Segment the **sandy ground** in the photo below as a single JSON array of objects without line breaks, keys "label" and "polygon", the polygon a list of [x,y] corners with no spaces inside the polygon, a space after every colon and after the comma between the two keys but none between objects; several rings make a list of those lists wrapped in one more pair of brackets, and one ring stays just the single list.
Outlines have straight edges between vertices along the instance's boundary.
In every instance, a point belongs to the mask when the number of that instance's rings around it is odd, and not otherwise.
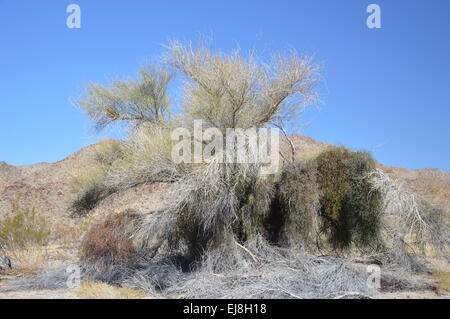
[{"label": "sandy ground", "polygon": [[70,299],[75,298],[74,294],[68,289],[60,289],[56,290],[40,290],[22,291],[4,292],[0,292],[0,299]]},{"label": "sandy ground", "polygon": [[[0,299],[76,299],[77,296],[72,289],[59,289],[51,290],[47,289],[39,290],[22,290],[2,292],[1,289],[12,277],[4,277],[0,277]],[[428,290],[424,291],[407,291],[387,292],[383,292],[373,297],[375,299],[450,299],[450,291],[447,286],[440,290],[436,291],[432,291]],[[427,281],[431,282],[433,277],[429,276]]]},{"label": "sandy ground", "polygon": [[[5,292],[0,292],[0,299],[72,299],[77,297],[68,289],[59,289],[57,290],[37,290],[27,291]],[[421,291],[417,292],[416,291],[412,292],[403,292],[383,293],[379,295],[374,297],[374,299],[440,299],[450,299],[450,294],[439,295],[434,292],[428,291]]]}]

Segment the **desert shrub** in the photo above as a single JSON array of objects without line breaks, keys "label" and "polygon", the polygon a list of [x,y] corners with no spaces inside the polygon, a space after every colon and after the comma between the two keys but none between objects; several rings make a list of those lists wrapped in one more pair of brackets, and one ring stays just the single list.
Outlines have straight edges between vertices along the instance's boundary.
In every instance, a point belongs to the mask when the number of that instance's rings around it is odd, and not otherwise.
[{"label": "desert shrub", "polygon": [[261,178],[258,174],[254,174],[242,179],[236,186],[235,192],[238,200],[238,217],[234,225],[234,231],[238,239],[242,243],[253,239],[254,237],[265,233],[264,224],[271,209],[274,192],[274,181],[272,177]]},{"label": "desert shrub", "polygon": [[75,173],[75,174],[71,182],[72,190],[74,196],[69,206],[69,210],[71,214],[81,216],[85,215],[91,210],[96,207],[99,202],[103,199],[117,191],[117,187],[106,184],[106,173],[115,163],[123,159],[125,154],[122,142],[110,140],[99,145],[96,150],[95,155],[95,160],[91,167],[85,168]]},{"label": "desert shrub", "polygon": [[72,182],[72,190],[75,195],[70,204],[70,210],[73,215],[83,216],[93,209],[105,198],[113,194],[141,184],[161,182],[172,182],[179,178],[181,173],[187,169],[185,165],[172,163],[171,154],[173,142],[170,136],[170,131],[164,128],[143,124],[132,132],[128,140],[120,142],[114,141],[103,145],[96,153],[95,161],[92,167],[78,172]]},{"label": "desert shrub", "polygon": [[[115,190],[104,186],[101,180],[97,180],[94,174],[91,174],[84,182],[83,187],[80,192],[76,194],[76,198],[71,202],[69,210],[72,215],[84,216],[91,210],[95,208],[100,201],[116,191]],[[93,170],[89,170],[85,173],[90,174]]]},{"label": "desert shrub", "polygon": [[[319,227],[334,249],[348,248],[352,244],[366,246],[375,243],[378,238],[380,223],[380,194],[372,189],[367,176],[368,172],[374,168],[374,163],[367,154],[353,152],[340,148],[328,151],[314,160],[293,164],[286,164],[278,178],[265,178],[260,175],[258,164],[226,164],[213,162],[199,169],[174,185],[171,195],[173,200],[165,210],[166,223],[158,226],[170,230],[168,236],[169,246],[175,249],[186,249],[188,256],[198,260],[204,252],[214,249],[229,247],[235,243],[242,244],[256,236],[263,235],[274,243],[291,246],[301,244],[310,245],[317,239]],[[337,163],[331,163],[330,157]],[[154,231],[149,229],[143,232]]]},{"label": "desert shrub", "polygon": [[124,147],[124,142],[116,140],[107,140],[100,143],[97,147],[95,154],[95,162],[101,167],[107,168],[112,166],[117,160],[124,158],[125,154]]},{"label": "desert shrub", "polygon": [[443,208],[438,205],[433,204],[398,185],[391,180],[387,174],[378,169],[371,172],[368,176],[370,180],[373,190],[382,193],[382,230],[381,243],[377,251],[377,257],[385,266],[407,272],[422,270],[426,267],[419,261],[420,253],[424,254],[426,250],[432,250],[439,255],[449,260],[448,247],[449,249],[449,220]]},{"label": "desert shrub", "polygon": [[169,100],[166,92],[169,84],[173,76],[169,71],[161,67],[141,67],[139,74],[139,78],[135,80],[114,81],[107,87],[94,83],[89,85],[85,96],[78,103],[86,112],[89,117],[95,122],[96,129],[100,130],[112,123],[122,121],[130,122],[133,125],[138,125],[142,123],[149,122],[162,125],[166,122],[169,115]]},{"label": "desert shrub", "polygon": [[[260,176],[260,163],[233,164],[217,161],[223,155],[216,150],[211,161],[182,166],[174,164],[171,157],[173,143],[170,138],[171,128],[184,127],[192,134],[192,121],[202,118],[205,128],[217,128],[225,135],[226,128],[241,128],[278,127],[284,132],[285,122],[296,117],[316,96],[312,89],[318,78],[318,67],[309,59],[292,52],[287,55],[275,55],[272,61],[260,62],[255,55],[244,56],[238,50],[228,55],[211,51],[208,47],[193,48],[174,41],[169,43],[165,63],[184,76],[180,104],[184,111],[175,119],[170,113],[167,87],[173,73],[158,68],[143,70],[138,80],[112,82],[110,87],[91,85],[80,104],[98,129],[117,122],[126,123],[131,133],[118,152],[100,156],[98,176],[91,174],[80,197],[79,209],[87,211],[112,192],[121,191],[141,183],[172,182],[167,206],[160,210],[137,216],[129,213],[110,216],[103,222],[92,227],[83,240],[80,257],[84,269],[96,274],[90,278],[116,282],[120,278],[149,289],[196,297],[212,296],[223,297],[337,297],[350,291],[373,293],[366,283],[367,274],[359,267],[355,267],[345,260],[333,257],[300,258],[294,250],[266,244],[267,237],[273,242],[290,246],[309,239],[314,234],[316,220],[319,227],[317,236],[326,238],[333,249],[342,250],[352,246],[370,246],[378,241],[381,223],[380,216],[398,206],[388,202],[398,194],[402,209],[400,219],[413,228],[427,228],[413,197],[384,186],[382,179],[379,188],[369,174],[376,172],[374,162],[369,155],[340,148],[332,148],[320,154],[305,154],[303,163],[286,165],[277,181]],[[143,257],[136,243],[148,246],[152,246]],[[393,247],[404,244],[395,231]],[[288,136],[294,158],[295,149]],[[401,258],[410,259],[408,253]],[[178,258],[184,262],[173,262]]]},{"label": "desert shrub", "polygon": [[311,161],[310,162],[290,163],[284,166],[277,182],[275,196],[272,203],[271,212],[266,221],[266,227],[268,231],[269,239],[273,242],[290,246],[302,243],[305,244],[311,243],[314,236],[314,225],[317,221],[319,202],[319,195],[317,183],[317,170],[315,162]]},{"label": "desert shrub", "polygon": [[171,131],[167,129],[148,124],[142,125],[133,131],[128,140],[123,142],[121,150],[121,157],[108,167],[105,173],[104,184],[109,188],[120,190],[124,190],[143,183],[167,182],[173,182],[180,176],[180,172],[184,169],[183,164],[175,164],[172,160],[172,149],[175,142],[171,140]]},{"label": "desert shrub", "polygon": [[284,245],[302,244],[310,247],[314,241],[321,242],[324,236],[334,249],[341,250],[350,247],[351,243],[362,247],[376,243],[379,236],[381,204],[381,194],[373,190],[367,174],[375,168],[374,163],[368,154],[350,151],[344,148],[337,147],[325,151],[307,160],[296,163],[285,164],[278,180],[270,214],[266,221],[269,238],[272,242]]},{"label": "desert shrub", "polygon": [[187,80],[184,86],[184,98],[183,103],[185,114],[192,118],[205,120],[208,124],[220,129],[231,128],[243,128],[258,127],[271,122],[282,125],[283,120],[291,119],[300,114],[302,110],[317,98],[312,88],[318,80],[319,67],[313,63],[311,58],[302,56],[293,50],[285,54],[274,54],[268,62],[264,63],[252,54],[245,55],[236,50],[229,54],[214,52],[206,45],[197,47],[187,46],[177,41],[173,41],[168,44],[169,51],[166,57],[166,62],[185,76]]},{"label": "desert shrub", "polygon": [[46,218],[38,214],[35,208],[22,208],[16,201],[12,205],[12,212],[0,221],[0,247],[13,248],[23,248],[31,245],[35,245],[39,246],[48,244],[51,233],[51,227]]},{"label": "desert shrub", "polygon": [[123,264],[130,264],[136,253],[136,249],[131,238],[133,231],[134,223],[137,219],[136,215],[128,210],[119,214],[113,214],[107,217],[101,222],[92,226],[82,240],[80,251],[80,261],[90,267],[95,267],[106,272],[112,267]]},{"label": "desert shrub", "polygon": [[421,205],[424,222],[428,225],[426,233],[425,231],[420,239],[419,237],[420,242],[418,244],[422,245],[425,251],[426,250],[426,243],[440,255],[444,257],[450,262],[449,248],[450,246],[450,219],[448,214],[442,206],[429,202],[422,198]]},{"label": "desert shrub", "polygon": [[20,274],[34,274],[45,265],[48,259],[48,253],[47,246],[52,238],[52,227],[49,222],[45,217],[38,214],[35,208],[22,208],[17,201],[12,204],[12,212],[0,221],[0,255],[5,255],[11,258],[13,265],[13,272]]},{"label": "desert shrub", "polygon": [[232,189],[225,183],[223,173],[220,169],[210,171],[206,170],[197,172],[189,176],[175,186],[173,193],[174,200],[167,210],[167,216],[172,216],[169,220],[173,220],[173,224],[169,236],[169,246],[173,249],[181,249],[184,245],[187,249],[186,255],[189,259],[194,260],[199,258],[207,250],[217,246],[226,245],[228,241],[233,240],[234,236],[232,229],[232,225],[236,218],[237,214],[238,200]]},{"label": "desert shrub", "polygon": [[367,246],[376,242],[379,236],[381,207],[382,203],[381,193],[373,190],[367,175],[375,169],[375,163],[368,154],[360,152],[353,152],[341,147],[334,147],[320,154],[316,159],[318,173],[317,178],[320,195],[320,203],[321,231],[326,233],[329,241],[333,248],[340,250],[348,248],[353,244],[360,246]]}]

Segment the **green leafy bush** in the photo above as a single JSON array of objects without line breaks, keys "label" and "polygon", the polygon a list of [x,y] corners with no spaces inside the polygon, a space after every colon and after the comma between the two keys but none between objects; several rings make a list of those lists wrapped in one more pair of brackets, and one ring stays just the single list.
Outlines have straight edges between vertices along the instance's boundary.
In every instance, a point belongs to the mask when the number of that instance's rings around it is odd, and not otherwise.
[{"label": "green leafy bush", "polygon": [[271,241],[291,246],[296,244],[309,242],[313,237],[313,225],[317,217],[319,198],[317,182],[316,180],[317,170],[315,162],[302,162],[300,163],[288,164],[284,166],[276,186],[276,195],[273,200],[271,212],[266,221],[266,227],[268,231],[268,236]]},{"label": "green leafy bush", "polygon": [[361,247],[373,244],[378,240],[380,225],[380,215],[382,202],[381,193],[373,189],[367,174],[375,169],[375,163],[368,154],[360,152],[353,152],[341,147],[333,147],[306,161],[292,164],[286,164],[283,168],[276,185],[275,195],[273,199],[270,213],[265,221],[265,226],[269,239],[273,242],[286,246],[294,246],[300,244],[307,245],[325,240],[330,243],[333,250],[344,250],[354,244]]},{"label": "green leafy bush", "polygon": [[370,155],[362,152],[353,152],[341,147],[334,147],[323,152],[316,158],[317,168],[317,179],[320,195],[320,215],[322,223],[322,231],[326,233],[333,248],[340,250],[347,248],[353,243],[360,246],[365,246],[369,245],[377,240],[380,228],[380,215],[382,199],[380,193],[372,189],[370,181],[367,174],[375,169],[375,164]]},{"label": "green leafy bush", "polygon": [[273,199],[273,182],[271,178],[266,178],[264,179],[257,175],[251,175],[243,179],[238,183],[236,185],[235,192],[238,199],[238,218],[234,225],[234,231],[241,242],[245,242],[254,238],[256,235],[263,234],[264,230],[264,222],[271,208],[271,204]]}]

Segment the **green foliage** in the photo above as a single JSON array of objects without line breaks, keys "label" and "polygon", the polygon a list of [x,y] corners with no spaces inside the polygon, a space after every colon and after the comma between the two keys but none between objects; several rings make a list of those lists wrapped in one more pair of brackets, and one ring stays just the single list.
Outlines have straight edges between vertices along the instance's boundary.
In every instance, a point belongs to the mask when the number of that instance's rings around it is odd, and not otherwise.
[{"label": "green foliage", "polygon": [[173,76],[170,72],[163,68],[146,68],[142,67],[140,73],[138,80],[114,81],[107,87],[97,84],[90,84],[85,97],[79,101],[79,105],[85,110],[87,114],[95,124],[96,129],[100,130],[112,123],[122,121],[137,124],[149,122],[161,125],[167,122],[170,103],[166,93],[169,84]]},{"label": "green foliage", "polygon": [[315,162],[302,162],[298,163],[290,164],[285,165],[277,183],[276,191],[276,195],[272,204],[272,209],[266,223],[269,235],[271,241],[290,246],[298,244],[301,242],[305,244],[310,242],[313,237],[313,227],[317,217],[319,202],[318,186],[316,180],[317,170]]},{"label": "green foliage", "polygon": [[95,180],[91,179],[84,187],[83,190],[79,193],[77,197],[71,204],[69,209],[73,215],[83,216],[96,207],[99,202],[116,191],[114,189],[108,188],[103,185],[100,180]]},{"label": "green foliage", "polygon": [[365,246],[369,245],[377,240],[380,228],[381,195],[378,191],[373,191],[367,174],[375,168],[375,163],[368,154],[360,152],[352,152],[342,147],[334,147],[323,152],[316,158],[318,174],[317,178],[320,194],[320,214],[322,222],[322,231],[328,234],[329,241],[334,249],[342,250],[349,247],[353,243],[360,246]]},{"label": "green foliage", "polygon": [[320,242],[323,234],[334,250],[343,250],[348,248],[353,244],[361,247],[371,245],[378,240],[380,227],[381,193],[373,189],[367,174],[375,169],[375,163],[368,154],[359,152],[352,152],[344,148],[333,147],[306,161],[285,165],[278,179],[270,213],[265,221],[265,225],[269,239],[273,242],[283,245],[291,246],[299,244],[310,245],[313,241]]},{"label": "green foliage", "polygon": [[229,54],[214,52],[205,46],[194,48],[173,40],[169,45],[170,52],[166,61],[172,66],[186,76],[187,80],[184,87],[184,97],[183,104],[185,113],[190,117],[196,119],[202,119],[210,125],[220,129],[231,128],[246,128],[257,127],[271,123],[282,124],[283,120],[288,120],[298,116],[301,111],[316,98],[313,87],[318,80],[319,67],[313,64],[311,59],[300,55],[292,49],[286,55],[274,54],[268,63],[262,63],[254,54],[243,55],[238,49]]},{"label": "green foliage", "polygon": [[17,202],[12,203],[12,212],[0,221],[0,246],[8,248],[23,248],[32,245],[46,245],[50,241],[51,229],[48,221],[37,213],[35,208],[21,208]]},{"label": "green foliage", "polygon": [[271,208],[271,204],[273,197],[273,181],[269,178],[263,179],[257,175],[253,175],[248,178],[243,180],[239,183],[236,186],[235,192],[239,202],[238,218],[234,225],[234,231],[241,242],[245,242],[253,239],[257,235],[264,233],[264,222]]}]

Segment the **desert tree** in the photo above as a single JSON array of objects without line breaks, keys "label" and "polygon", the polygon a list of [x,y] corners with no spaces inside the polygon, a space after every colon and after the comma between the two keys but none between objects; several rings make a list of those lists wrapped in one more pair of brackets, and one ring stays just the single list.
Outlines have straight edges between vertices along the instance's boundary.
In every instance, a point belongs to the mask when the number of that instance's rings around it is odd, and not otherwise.
[{"label": "desert tree", "polygon": [[294,146],[288,137],[285,128],[286,121],[296,119],[306,107],[312,104],[317,96],[313,89],[319,78],[319,66],[309,57],[302,56],[293,49],[286,54],[277,53],[272,55],[267,63],[259,59],[254,52],[243,54],[240,50],[235,50],[229,54],[215,52],[205,45],[195,47],[172,40],[166,47],[167,51],[162,63],[156,66],[141,68],[139,78],[135,80],[114,81],[108,86],[93,83],[88,86],[86,94],[78,101],[78,105],[85,111],[97,130],[101,130],[110,124],[125,121],[134,126],[144,123],[165,127],[169,126],[171,115],[168,87],[176,71],[184,75],[185,80],[181,87],[183,109],[181,125],[187,120],[202,119],[211,127],[220,128],[224,133],[226,128],[250,128],[266,126],[277,126],[289,139],[294,157]]},{"label": "desert tree", "polygon": [[[367,291],[366,275],[340,258],[328,256],[300,258],[293,247],[319,237],[325,239],[336,252],[351,248],[372,248],[386,232],[386,215],[395,215],[413,229],[428,230],[426,216],[419,213],[416,201],[377,172],[374,160],[367,154],[333,147],[304,162],[286,163],[273,179],[260,176],[261,163],[222,163],[221,158],[230,150],[217,151],[208,162],[180,165],[174,163],[171,156],[173,145],[170,134],[171,128],[180,127],[191,129],[194,120],[201,119],[210,127],[218,129],[226,135],[226,128],[248,129],[276,126],[284,132],[287,121],[297,118],[316,98],[314,86],[319,78],[319,67],[309,58],[292,51],[287,54],[276,54],[265,63],[253,53],[247,55],[237,50],[227,54],[216,52],[204,45],[195,47],[172,40],[166,47],[167,51],[159,67],[144,68],[137,80],[116,81],[107,87],[93,83],[79,103],[99,130],[113,123],[125,123],[132,128],[128,139],[97,156],[100,167],[98,177],[86,184],[91,186],[79,197],[80,208],[92,209],[98,201],[114,192],[122,191],[142,183],[170,183],[167,193],[169,199],[161,209],[113,216],[91,229],[85,238],[81,250],[83,266],[101,280],[114,279],[117,272],[128,275],[125,282],[146,286],[151,292],[156,289],[180,293],[186,296],[224,296],[228,297],[257,296],[281,297],[338,296],[348,291]],[[181,75],[185,80],[180,85],[182,112],[176,116],[171,112],[168,86],[174,75]],[[448,242],[446,232],[438,240]],[[396,284],[399,276],[395,275],[391,281]],[[295,148],[291,142],[293,160],[295,156]],[[299,245],[308,249],[310,245]]]},{"label": "desert tree", "polygon": [[[106,170],[101,169],[100,180],[90,181],[85,192],[81,186],[81,195],[75,200],[88,210],[94,208],[97,201],[113,193],[143,183],[165,180],[172,182],[180,177],[180,167],[170,161],[170,152],[165,152],[171,148],[170,133],[172,127],[185,127],[192,130],[193,120],[202,119],[207,126],[218,128],[225,134],[227,128],[240,128],[244,129],[273,126],[279,127],[285,134],[284,124],[287,120],[296,118],[316,97],[313,88],[318,79],[319,67],[312,62],[311,58],[303,57],[293,50],[286,54],[274,54],[266,64],[253,53],[245,54],[237,50],[229,54],[218,53],[201,44],[195,48],[173,40],[166,47],[167,51],[161,62],[155,66],[142,68],[137,79],[120,80],[111,82],[108,86],[90,83],[85,94],[77,103],[92,121],[96,129],[100,130],[114,123],[124,123],[131,128],[129,137],[120,148],[117,159],[110,162]],[[181,97],[182,113],[174,115],[171,111],[169,87],[174,75],[184,75],[184,81],[170,92],[176,94],[178,88],[183,93]],[[292,157],[295,157],[294,145],[291,141]]]},{"label": "desert tree", "polygon": [[170,101],[167,94],[168,86],[174,76],[170,71],[162,67],[141,67],[138,80],[120,80],[112,81],[109,87],[98,84],[92,83],[88,85],[86,94],[78,101],[78,105],[83,109],[94,124],[96,129],[100,130],[113,123],[124,121],[136,125],[143,123],[150,123],[161,126],[167,125],[170,115]]},{"label": "desert tree", "polygon": [[[285,122],[298,116],[316,97],[313,88],[318,79],[319,68],[309,58],[301,56],[292,49],[287,55],[275,54],[266,64],[252,53],[246,55],[237,50],[229,54],[218,53],[202,45],[195,48],[173,41],[167,45],[167,52],[160,67],[142,69],[139,80],[115,81],[108,87],[90,84],[86,96],[78,103],[85,110],[97,129],[101,129],[112,123],[123,122],[134,128],[128,140],[124,141],[119,158],[109,162],[108,169],[103,172],[101,186],[113,192],[101,192],[107,194],[135,186],[140,183],[151,183],[163,179],[173,184],[172,201],[166,207],[162,223],[164,229],[177,231],[165,235],[171,247],[187,246],[189,254],[199,259],[204,250],[221,247],[229,241],[239,245],[263,232],[263,220],[269,210],[273,185],[259,174],[262,163],[234,164],[219,161],[222,154],[215,154],[215,159],[202,165],[192,165],[191,169],[181,168],[164,156],[160,147],[154,149],[153,144],[172,146],[166,138],[171,127],[185,126],[189,129],[193,120],[201,119],[210,127],[217,128],[225,135],[228,128],[245,129],[276,126],[284,130]],[[182,75],[184,79],[179,88],[183,94],[181,100],[182,112],[177,118],[170,113],[168,86],[174,74]],[[150,227],[142,227],[143,237],[155,230]],[[162,136],[160,144],[158,136]]]},{"label": "desert tree", "polygon": [[171,41],[167,47],[166,62],[185,76],[183,103],[186,116],[195,119],[202,119],[210,126],[224,131],[227,128],[241,128],[246,129],[255,127],[270,126],[278,127],[287,137],[291,145],[293,158],[295,156],[294,145],[287,135],[284,122],[297,118],[305,108],[310,105],[316,98],[316,94],[313,89],[319,78],[319,66],[313,63],[311,57],[303,57],[294,50],[290,50],[288,54],[275,53],[268,63],[264,63],[252,52],[245,56],[237,49],[227,55],[214,52],[205,45],[196,47],[185,45],[177,41]]}]

